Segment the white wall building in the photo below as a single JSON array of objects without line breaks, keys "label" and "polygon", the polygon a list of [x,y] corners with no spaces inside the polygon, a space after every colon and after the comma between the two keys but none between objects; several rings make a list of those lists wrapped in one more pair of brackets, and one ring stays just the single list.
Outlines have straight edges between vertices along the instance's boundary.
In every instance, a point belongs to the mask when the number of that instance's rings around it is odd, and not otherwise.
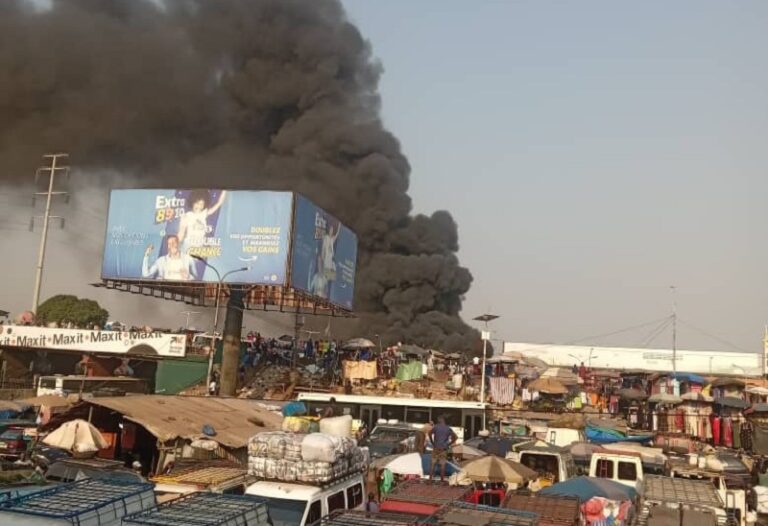
[{"label": "white wall building", "polygon": [[[673,370],[672,361],[673,351],[669,349],[656,349],[542,344],[511,342],[504,342],[504,353],[521,353],[526,356],[538,358],[553,366],[571,367],[582,362],[591,367],[621,370],[639,369],[649,371],[668,372]],[[757,353],[718,351],[676,350],[677,371],[706,375],[759,376],[763,373],[763,364],[764,354]]]}]

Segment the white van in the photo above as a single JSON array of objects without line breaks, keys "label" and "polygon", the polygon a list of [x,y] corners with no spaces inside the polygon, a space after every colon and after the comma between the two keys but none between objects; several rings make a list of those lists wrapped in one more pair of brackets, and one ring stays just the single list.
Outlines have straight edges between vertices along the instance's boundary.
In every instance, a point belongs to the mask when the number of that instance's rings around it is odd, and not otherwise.
[{"label": "white van", "polygon": [[267,501],[269,514],[272,526],[309,526],[334,511],[348,509],[365,509],[367,500],[363,475],[358,473],[322,487],[298,483],[289,483],[273,481],[259,481],[249,486],[246,490],[246,494],[260,497]]},{"label": "white van", "polygon": [[595,478],[605,478],[624,485],[640,490],[643,482],[643,471],[642,460],[640,454],[633,452],[625,452],[617,451],[605,452],[597,451],[592,454],[590,465],[589,476]]}]

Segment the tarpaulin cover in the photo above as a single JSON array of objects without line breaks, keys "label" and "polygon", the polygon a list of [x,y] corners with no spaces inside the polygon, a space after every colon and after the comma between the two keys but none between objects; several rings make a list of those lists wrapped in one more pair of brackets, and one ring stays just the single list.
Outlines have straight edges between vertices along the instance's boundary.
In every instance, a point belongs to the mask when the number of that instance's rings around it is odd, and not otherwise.
[{"label": "tarpaulin cover", "polygon": [[375,361],[343,361],[343,376],[347,379],[358,379],[371,380],[377,378],[377,370]]},{"label": "tarpaulin cover", "polygon": [[398,368],[396,374],[396,378],[401,381],[420,380],[422,377],[422,363],[417,361],[410,361],[412,362],[401,364]]},{"label": "tarpaulin cover", "polygon": [[644,443],[652,440],[653,436],[628,436],[624,433],[618,430],[595,426],[590,424],[588,424],[585,431],[586,436],[589,442],[601,444],[603,443],[626,442],[633,442]]},{"label": "tarpaulin cover", "polygon": [[557,483],[538,492],[542,495],[578,497],[582,502],[588,501],[594,497],[603,497],[607,499],[621,501],[634,499],[637,493],[635,489],[633,488],[608,479],[594,478],[583,476]]}]

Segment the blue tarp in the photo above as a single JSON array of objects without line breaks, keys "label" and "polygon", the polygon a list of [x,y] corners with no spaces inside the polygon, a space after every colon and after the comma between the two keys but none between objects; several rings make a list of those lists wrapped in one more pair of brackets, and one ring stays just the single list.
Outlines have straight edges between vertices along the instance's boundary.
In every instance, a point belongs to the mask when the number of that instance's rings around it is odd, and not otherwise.
[{"label": "blue tarp", "polygon": [[587,425],[585,432],[588,441],[592,443],[601,444],[619,442],[628,442],[645,443],[652,440],[653,436],[627,436],[626,434],[616,430],[608,428],[604,428],[591,425]]},{"label": "blue tarp", "polygon": [[702,385],[706,384],[707,382],[703,377],[696,374],[690,373],[678,372],[680,373],[672,373],[668,375],[670,377],[682,382],[694,383]]},{"label": "blue tarp", "polygon": [[637,493],[635,489],[633,488],[608,479],[594,478],[583,476],[557,483],[549,487],[543,489],[538,493],[542,495],[578,497],[582,503],[594,497],[602,497],[611,500],[617,500],[621,501],[634,499]]}]

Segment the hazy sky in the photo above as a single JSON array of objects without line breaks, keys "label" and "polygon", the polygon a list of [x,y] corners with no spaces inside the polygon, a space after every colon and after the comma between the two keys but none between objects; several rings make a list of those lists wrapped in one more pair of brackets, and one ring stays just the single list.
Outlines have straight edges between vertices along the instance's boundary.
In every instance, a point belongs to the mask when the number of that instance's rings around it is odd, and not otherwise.
[{"label": "hazy sky", "polygon": [[[697,0],[630,2],[602,1],[560,2],[551,1],[343,0],[386,70],[381,85],[385,123],[400,139],[413,167],[411,192],[417,212],[450,209],[459,225],[462,261],[476,277],[463,312],[465,319],[489,310],[502,316],[496,326],[500,338],[519,341],[567,342],[661,318],[671,311],[670,285],[677,285],[679,319],[742,348],[759,350],[768,311],[766,220],[768,201],[768,63],[768,3],[761,1],[730,2]],[[729,349],[727,344],[697,332],[688,326],[680,326],[679,347]],[[603,341],[635,346],[651,331],[649,327]],[[669,331],[653,343],[670,346]]]}]

